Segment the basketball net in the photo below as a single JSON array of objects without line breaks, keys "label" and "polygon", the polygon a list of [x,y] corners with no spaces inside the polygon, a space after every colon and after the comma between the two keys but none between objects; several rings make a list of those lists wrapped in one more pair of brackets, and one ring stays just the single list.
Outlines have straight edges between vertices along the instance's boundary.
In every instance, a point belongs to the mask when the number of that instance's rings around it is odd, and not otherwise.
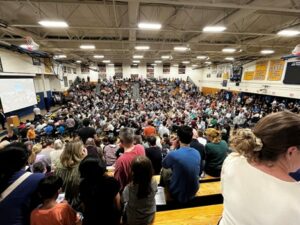
[{"label": "basketball net", "polygon": [[36,43],[34,41],[30,36],[26,36],[28,37],[25,37],[26,45],[27,45],[27,49],[31,51],[39,49],[39,45]]}]

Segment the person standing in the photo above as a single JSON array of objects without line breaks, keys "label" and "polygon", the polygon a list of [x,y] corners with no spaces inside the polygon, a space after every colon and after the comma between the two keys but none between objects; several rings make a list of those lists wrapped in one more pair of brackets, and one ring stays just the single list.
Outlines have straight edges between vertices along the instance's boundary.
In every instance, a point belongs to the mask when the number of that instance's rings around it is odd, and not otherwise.
[{"label": "person standing", "polygon": [[211,176],[216,177],[220,177],[221,171],[222,166],[224,161],[228,154],[228,147],[227,143],[223,140],[221,138],[221,133],[220,131],[213,128],[208,128],[205,133],[208,140],[208,142],[205,146],[206,157],[205,164],[205,173],[206,173]]},{"label": "person standing", "polygon": [[152,179],[153,175],[153,170],[151,161],[147,157],[143,156],[137,156],[133,161],[131,165],[132,177],[132,181],[126,186],[122,195],[122,200],[125,204],[126,224],[132,225],[135,224],[152,224],[156,210],[155,195],[157,191],[157,185],[156,180]]},{"label": "person standing", "polygon": [[179,141],[180,148],[175,151],[170,152],[165,158],[162,163],[163,168],[167,169],[171,169],[171,174],[163,172],[162,176],[163,182],[166,186],[170,194],[171,198],[181,203],[185,203],[192,199],[195,195],[199,188],[199,177],[201,162],[201,158],[200,154],[196,149],[189,147],[191,141],[193,136],[193,131],[191,127],[186,126],[182,126],[177,129],[177,134]]},{"label": "person standing", "polygon": [[145,150],[143,146],[139,144],[135,145],[134,144],[134,133],[133,129],[129,128],[124,128],[120,130],[120,140],[122,145],[124,149],[124,154],[121,155],[117,160],[115,164],[115,171],[114,176],[119,182],[121,186],[122,191],[125,187],[130,181],[131,168],[131,164],[133,160],[135,157],[140,155],[145,156]]},{"label": "person standing", "polygon": [[297,171],[300,167],[300,119],[299,115],[285,111],[283,112],[273,113],[261,119],[256,125],[253,130],[247,129],[240,129],[231,140],[231,148],[235,151],[226,158],[223,165],[221,178],[222,190],[222,194],[224,198],[224,209],[220,225],[233,225],[231,224],[256,225],[260,224],[267,225],[298,225],[300,220],[300,202],[296,196],[300,195],[299,183],[290,176],[290,173]]},{"label": "person standing", "polygon": [[35,105],[33,110],[34,116],[34,120],[37,121],[38,121],[42,119],[41,110],[37,105]]},{"label": "person standing", "polygon": [[84,145],[85,143],[86,145],[86,142],[88,138],[92,138],[97,139],[97,137],[96,130],[92,127],[88,126],[90,125],[90,120],[87,118],[86,117],[83,121],[83,125],[84,127],[80,129],[79,128],[78,134],[81,139]]}]

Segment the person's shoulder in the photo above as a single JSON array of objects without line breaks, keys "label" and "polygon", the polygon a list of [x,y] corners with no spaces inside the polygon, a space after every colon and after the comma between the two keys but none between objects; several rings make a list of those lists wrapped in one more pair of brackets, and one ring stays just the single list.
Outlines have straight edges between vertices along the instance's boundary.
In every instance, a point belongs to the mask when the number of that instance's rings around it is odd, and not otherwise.
[{"label": "person's shoulder", "polygon": [[33,173],[27,178],[31,181],[39,181],[44,178],[45,178],[45,175],[42,173]]}]

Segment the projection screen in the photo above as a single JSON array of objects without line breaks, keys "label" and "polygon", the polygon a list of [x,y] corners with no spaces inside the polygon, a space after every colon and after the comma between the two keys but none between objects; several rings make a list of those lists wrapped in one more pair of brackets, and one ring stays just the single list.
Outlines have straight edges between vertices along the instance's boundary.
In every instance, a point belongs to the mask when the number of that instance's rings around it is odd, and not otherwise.
[{"label": "projection screen", "polygon": [[38,103],[37,102],[36,95],[34,86],[33,79],[27,78],[28,79],[23,78],[21,79],[0,79],[0,97],[3,109],[5,113],[20,109],[31,106]]}]

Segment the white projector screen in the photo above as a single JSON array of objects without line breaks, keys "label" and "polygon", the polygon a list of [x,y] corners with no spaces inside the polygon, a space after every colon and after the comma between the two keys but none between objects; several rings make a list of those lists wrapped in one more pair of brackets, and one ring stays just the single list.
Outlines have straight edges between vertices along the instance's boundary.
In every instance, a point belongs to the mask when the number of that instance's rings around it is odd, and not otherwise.
[{"label": "white projector screen", "polygon": [[33,81],[34,80],[29,78],[25,79],[26,78],[22,79],[0,79],[0,97],[3,109],[5,113],[20,109],[31,106],[37,104],[35,89]]}]

